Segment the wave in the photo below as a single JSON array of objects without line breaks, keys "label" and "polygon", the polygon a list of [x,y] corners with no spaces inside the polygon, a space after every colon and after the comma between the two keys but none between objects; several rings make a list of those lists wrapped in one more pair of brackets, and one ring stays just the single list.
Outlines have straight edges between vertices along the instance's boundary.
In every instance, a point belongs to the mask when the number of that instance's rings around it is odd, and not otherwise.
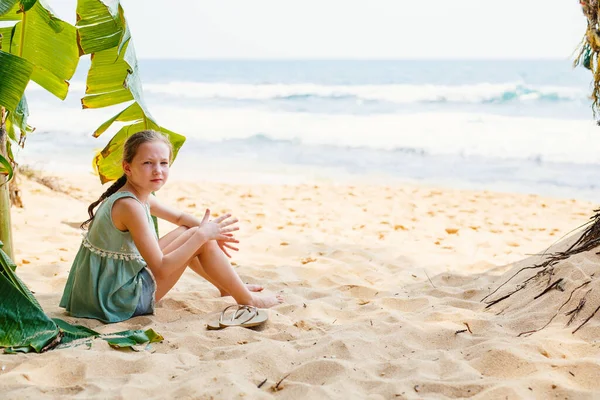
[{"label": "wave", "polygon": [[[153,113],[163,126],[188,137],[187,148],[195,141],[254,140],[256,149],[272,143],[265,139],[291,141],[299,146],[339,146],[432,155],[437,156],[483,157],[493,159],[509,158],[545,162],[560,162],[600,164],[600,156],[597,151],[600,146],[599,129],[591,119],[569,119],[495,115],[490,113],[446,111],[355,115],[339,114],[315,114],[233,106],[229,107],[182,106],[167,102],[152,107]],[[58,137],[50,135],[45,139],[44,131],[57,131],[70,143],[74,141],[101,148],[120,125],[112,128],[97,141],[88,137],[101,123],[114,115],[116,111],[105,109],[91,111],[31,100],[30,109],[35,110],[29,122],[38,128],[31,138],[35,136],[48,142]],[[276,152],[278,146],[266,146]]]},{"label": "wave", "polygon": [[306,101],[317,99],[334,101],[341,100],[350,100],[358,102],[385,102],[401,104],[418,103],[459,103],[482,104],[498,104],[520,102],[554,102],[587,101],[587,93],[579,87],[557,86],[538,86],[517,82],[512,82],[499,84],[483,83],[468,85],[440,85],[426,84],[422,85],[400,84],[378,85],[337,85],[297,84],[263,84],[227,83],[174,82],[168,83],[146,83],[143,90],[150,95],[162,95],[198,99],[213,99],[239,101]]}]

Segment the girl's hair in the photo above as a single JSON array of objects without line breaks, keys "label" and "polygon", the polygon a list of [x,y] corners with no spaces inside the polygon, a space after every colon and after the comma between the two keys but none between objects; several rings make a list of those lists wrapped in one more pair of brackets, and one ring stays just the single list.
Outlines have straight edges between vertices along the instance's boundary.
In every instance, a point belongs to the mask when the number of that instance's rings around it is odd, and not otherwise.
[{"label": "girl's hair", "polygon": [[[123,156],[123,161],[130,163],[132,162],[141,144],[158,141],[164,143],[168,146],[170,155],[169,156],[171,162],[173,152],[172,145],[167,137],[161,133],[151,130],[144,130],[131,135],[126,141],[124,145]],[[119,178],[94,202],[88,207],[88,213],[90,218],[81,224],[81,228],[85,228],[94,220],[94,209],[107,198],[116,192],[127,183],[127,176],[124,174]]]}]

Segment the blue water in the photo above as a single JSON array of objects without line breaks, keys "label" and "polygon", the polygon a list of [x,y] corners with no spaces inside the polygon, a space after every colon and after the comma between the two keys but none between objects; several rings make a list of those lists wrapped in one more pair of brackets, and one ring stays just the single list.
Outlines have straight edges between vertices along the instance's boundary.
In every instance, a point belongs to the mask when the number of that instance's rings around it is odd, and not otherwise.
[{"label": "blue water", "polygon": [[[600,127],[595,126],[589,99],[591,74],[582,68],[573,69],[569,59],[530,61],[245,61],[141,60],[139,65],[147,104],[160,124],[189,137],[174,167],[186,170],[203,163],[247,171],[257,168],[262,172],[309,168],[331,178],[337,173],[353,176],[381,175],[396,179],[479,189],[504,190],[596,200],[600,198]],[[88,167],[94,150],[107,142],[111,133],[94,140],[89,135],[101,123],[123,107],[118,105],[110,110],[80,110],[79,100],[83,93],[86,62],[82,63],[72,81],[71,93],[64,103],[37,89],[28,90],[33,123],[38,129],[21,153],[26,160],[57,168],[65,159]]]}]

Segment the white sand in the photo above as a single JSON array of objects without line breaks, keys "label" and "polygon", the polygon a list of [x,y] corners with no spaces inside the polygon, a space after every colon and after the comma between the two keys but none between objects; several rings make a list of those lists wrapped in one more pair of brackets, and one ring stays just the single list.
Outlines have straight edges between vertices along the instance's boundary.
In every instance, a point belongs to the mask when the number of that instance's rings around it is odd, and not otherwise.
[{"label": "white sand", "polygon": [[[58,305],[71,263],[80,243],[79,223],[85,219],[87,206],[102,191],[92,178],[72,176],[60,184],[70,195],[54,192],[30,180],[22,183],[26,208],[12,212],[18,272],[49,314],[105,332],[152,327],[166,338],[146,352],[116,351],[98,339],[91,348],[81,347],[38,354],[0,355],[0,398],[211,398],[380,399],[407,398],[593,398],[600,392],[600,314],[573,335],[572,331],[600,304],[600,289],[589,293],[586,306],[568,329],[564,312],[574,308],[594,282],[579,290],[548,327],[527,337],[518,333],[539,328],[548,321],[574,288],[598,270],[600,259],[593,251],[558,264],[554,275],[540,279],[487,311],[481,299],[511,275],[510,269],[533,265],[535,258],[507,266],[543,250],[589,218],[595,205],[590,203],[525,195],[464,191],[413,186],[346,186],[327,184],[289,186],[170,182],[158,195],[165,202],[202,216],[205,206],[217,213],[231,211],[241,219],[241,251],[233,256],[235,264],[244,281],[264,284],[268,291],[283,293],[287,303],[271,309],[269,322],[259,330],[234,328],[207,332],[205,324],[233,300],[218,297],[218,291],[189,271],[158,307],[155,315],[111,325],[67,316]],[[554,290],[534,301],[547,282],[565,276],[565,292]],[[506,293],[516,287],[507,285],[497,293]],[[163,233],[172,227],[162,225]]]}]

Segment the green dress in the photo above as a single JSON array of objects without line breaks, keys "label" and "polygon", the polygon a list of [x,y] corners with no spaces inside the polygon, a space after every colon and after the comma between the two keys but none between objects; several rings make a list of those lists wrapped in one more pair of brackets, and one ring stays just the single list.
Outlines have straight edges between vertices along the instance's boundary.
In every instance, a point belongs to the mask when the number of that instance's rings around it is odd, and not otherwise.
[{"label": "green dress", "polygon": [[[150,272],[135,245],[130,233],[121,231],[114,226],[111,213],[114,201],[128,196],[139,201],[132,192],[122,191],[109,196],[99,207],[88,231],[84,236],[81,245],[72,265],[60,304],[64,308],[73,316],[98,319],[104,322],[118,322],[132,317],[143,293],[142,271],[145,269]],[[146,211],[149,225],[154,227],[148,206],[140,202]],[[154,309],[154,293],[152,293],[152,309]]]}]

